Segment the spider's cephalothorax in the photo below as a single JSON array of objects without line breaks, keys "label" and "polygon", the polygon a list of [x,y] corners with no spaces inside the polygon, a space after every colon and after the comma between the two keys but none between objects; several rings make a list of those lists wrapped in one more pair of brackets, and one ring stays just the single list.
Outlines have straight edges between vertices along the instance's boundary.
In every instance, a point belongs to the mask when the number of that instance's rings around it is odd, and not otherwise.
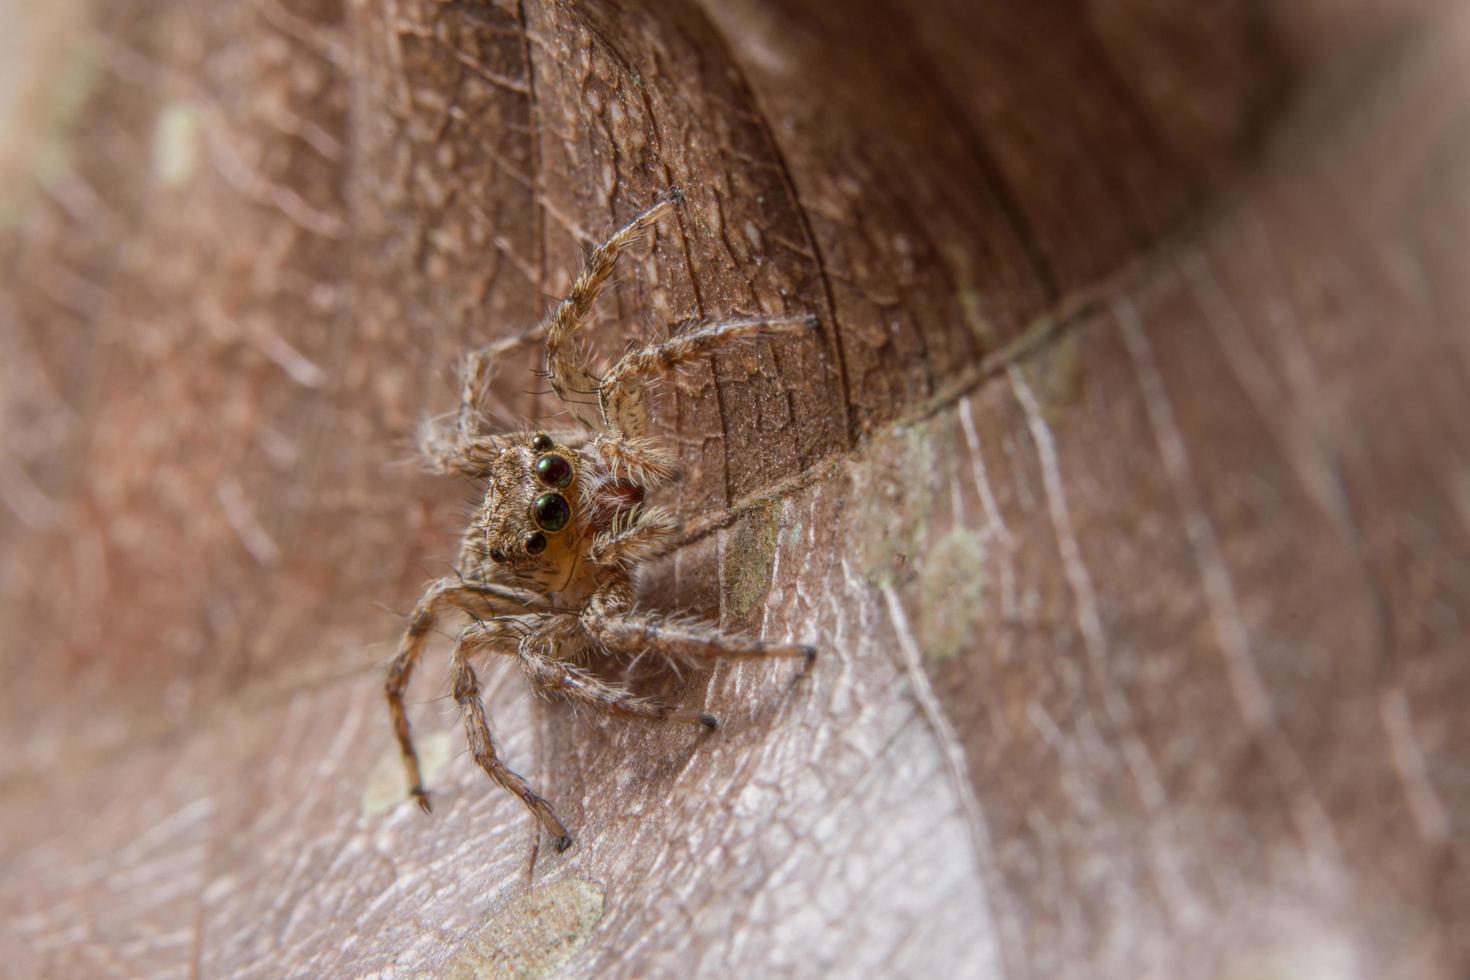
[{"label": "spider's cephalothorax", "polygon": [[576,496],[593,481],[594,459],[581,460],[573,448],[557,445],[550,436],[540,434],[512,439],[491,468],[483,506],[472,523],[470,535],[483,537],[483,550],[471,550],[471,555],[500,567],[498,572],[479,561],[472,575],[477,578],[501,577],[542,593],[559,594],[568,592],[585,552],[590,526],[573,516],[586,513]]},{"label": "spider's cephalothorax", "polygon": [[451,681],[473,757],[489,776],[522,799],[551,835],[558,852],[570,845],[572,839],[547,802],[500,760],[490,734],[471,658],[483,651],[514,656],[535,688],[611,714],[716,727],[715,717],[640,697],[583,667],[589,653],[656,654],[674,657],[813,657],[815,648],[802,644],[768,642],[641,613],[635,609],[630,568],[673,547],[677,527],[668,511],[644,503],[646,492],[673,478],[672,455],[649,431],[645,386],[651,377],[732,341],[809,331],[817,325],[811,316],[753,317],[700,325],[659,343],[635,346],[600,377],[591,371],[576,335],[621,251],[683,198],[672,191],[594,249],[568,294],[544,325],[548,379],[581,431],[503,435],[488,431],[479,408],[488,391],[496,346],[473,352],[465,359],[460,409],[451,424],[428,426],[421,441],[424,458],[435,471],[461,473],[485,482],[485,498],[463,536],[458,574],[432,583],[417,604],[388,673],[386,692],[413,797],[428,810],[402,696],[433,622],[448,606],[462,610],[472,620],[459,634],[451,656]]},{"label": "spider's cephalothorax", "polygon": [[664,470],[661,460],[654,474],[618,475],[602,451],[608,444],[600,436],[577,447],[561,444],[545,433],[505,438],[505,446],[488,471],[484,503],[472,521],[464,544],[470,577],[482,580],[496,578],[556,599],[562,605],[587,599],[613,548],[622,543],[621,564],[646,555],[630,548],[625,532],[636,525],[644,538],[656,537],[673,527],[663,509],[643,507],[646,489]]}]

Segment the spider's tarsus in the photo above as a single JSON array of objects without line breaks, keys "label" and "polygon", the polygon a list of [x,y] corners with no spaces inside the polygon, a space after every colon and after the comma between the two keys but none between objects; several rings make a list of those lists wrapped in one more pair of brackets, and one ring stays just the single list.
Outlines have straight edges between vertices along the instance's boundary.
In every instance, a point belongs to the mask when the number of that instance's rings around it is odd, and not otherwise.
[{"label": "spider's tarsus", "polygon": [[686,200],[684,192],[679,186],[674,186],[667,189],[663,198],[676,205],[683,204]]},{"label": "spider's tarsus", "polygon": [[708,713],[702,713],[699,717],[699,723],[706,727],[707,729],[712,731],[718,729],[719,722],[716,716]]},{"label": "spider's tarsus", "polygon": [[422,811],[426,814],[432,814],[432,806],[427,792],[422,789],[416,789],[411,791],[411,795],[415,800]]},{"label": "spider's tarsus", "polygon": [[809,314],[805,319],[805,324],[808,329],[814,332],[820,329],[821,322],[820,317],[815,314]]},{"label": "spider's tarsus", "polygon": [[557,853],[564,853],[571,845],[573,841],[571,835],[564,834],[554,839],[553,846]]},{"label": "spider's tarsus", "polygon": [[796,648],[802,659],[802,665],[792,678],[791,684],[802,683],[811,673],[816,659],[817,650],[815,646],[807,644],[798,644]]}]

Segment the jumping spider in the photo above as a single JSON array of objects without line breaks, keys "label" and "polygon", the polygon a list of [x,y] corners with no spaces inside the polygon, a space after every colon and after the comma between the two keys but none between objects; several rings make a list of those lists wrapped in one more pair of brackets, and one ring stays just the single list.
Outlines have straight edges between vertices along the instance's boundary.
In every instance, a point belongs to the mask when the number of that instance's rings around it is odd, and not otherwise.
[{"label": "jumping spider", "polygon": [[676,523],[668,510],[644,504],[645,491],[674,479],[674,458],[662,441],[650,435],[644,385],[655,372],[666,371],[731,341],[809,331],[817,325],[812,317],[760,317],[701,325],[661,342],[634,346],[601,378],[594,373],[577,335],[622,251],[683,198],[672,190],[592,251],[569,293],[544,324],[547,376],[570,417],[591,432],[489,433],[480,406],[488,391],[493,361],[501,346],[472,351],[464,360],[460,406],[452,423],[427,426],[420,441],[425,462],[434,472],[463,474],[486,482],[484,500],[463,534],[457,574],[431,583],[415,607],[386,677],[386,693],[412,796],[429,812],[402,696],[429,632],[445,607],[455,607],[474,620],[461,630],[451,655],[451,689],[461,711],[469,749],[488,776],[521,799],[550,834],[559,853],[571,845],[571,837],[548,803],[499,758],[488,726],[471,657],[485,651],[516,657],[532,687],[611,714],[717,728],[715,717],[644,698],[594,675],[584,665],[591,655],[656,653],[669,657],[814,657],[811,645],[766,642],[640,612],[635,607],[630,567],[665,552],[675,544]]}]

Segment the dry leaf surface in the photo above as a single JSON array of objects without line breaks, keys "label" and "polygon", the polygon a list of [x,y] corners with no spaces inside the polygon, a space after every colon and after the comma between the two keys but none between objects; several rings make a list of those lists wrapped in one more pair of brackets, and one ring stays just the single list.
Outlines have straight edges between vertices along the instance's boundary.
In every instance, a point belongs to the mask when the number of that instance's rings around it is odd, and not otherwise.
[{"label": "dry leaf surface", "polygon": [[[714,975],[1458,977],[1467,967],[1470,712],[1470,410],[1470,180],[1470,20],[1464,3],[970,4],[955,0],[396,3],[72,3],[33,13],[13,52],[0,174],[0,732],[0,945],[15,976]],[[469,487],[417,475],[408,462],[416,422],[450,407],[456,354],[534,324],[597,236],[675,184],[690,198],[673,223],[622,264],[592,339],[605,354],[691,316],[815,311],[822,335],[720,353],[663,386],[661,425],[677,441],[686,479],[667,501],[690,523],[686,545],[644,577],[648,604],[823,645],[815,671],[748,663],[643,682],[727,721],[713,737],[586,718],[531,699],[513,672],[491,669],[486,702],[506,756],[553,800],[580,838],[566,857],[536,850],[535,823],[465,756],[437,665],[415,684],[413,711],[438,806],[430,819],[404,801],[378,673],[421,583],[446,571]],[[529,349],[502,367],[501,407],[517,419],[545,413]]]}]

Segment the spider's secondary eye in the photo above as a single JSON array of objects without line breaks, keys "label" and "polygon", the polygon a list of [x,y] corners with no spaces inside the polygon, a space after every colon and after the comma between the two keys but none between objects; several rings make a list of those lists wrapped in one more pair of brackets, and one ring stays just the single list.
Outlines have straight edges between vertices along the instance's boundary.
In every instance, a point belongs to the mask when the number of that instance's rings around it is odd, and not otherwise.
[{"label": "spider's secondary eye", "polygon": [[549,450],[553,447],[554,443],[550,436],[541,433],[534,436],[532,443],[532,448],[539,453],[543,453]]},{"label": "spider's secondary eye", "polygon": [[497,548],[490,550],[489,557],[498,564],[504,564],[508,558],[503,551]]},{"label": "spider's secondary eye", "polygon": [[551,492],[543,494],[536,498],[533,504],[533,514],[536,523],[542,530],[553,533],[561,530],[568,524],[571,514],[570,506],[560,493]]},{"label": "spider's secondary eye", "polygon": [[524,543],[524,547],[528,554],[533,555],[538,555],[545,551],[547,544],[547,540],[544,534],[538,532],[534,532],[526,536]]},{"label": "spider's secondary eye", "polygon": [[570,485],[573,479],[574,473],[571,463],[563,456],[556,454],[547,454],[536,461],[535,468],[538,477],[543,484],[560,489],[564,489]]}]

